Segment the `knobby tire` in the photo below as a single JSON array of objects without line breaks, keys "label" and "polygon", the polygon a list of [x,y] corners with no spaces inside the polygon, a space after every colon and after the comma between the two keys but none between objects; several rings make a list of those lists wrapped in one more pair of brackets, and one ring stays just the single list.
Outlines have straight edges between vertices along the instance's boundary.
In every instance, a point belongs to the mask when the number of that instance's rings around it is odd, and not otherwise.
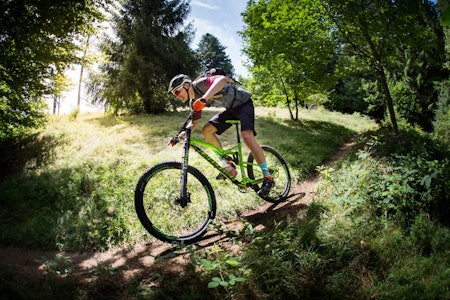
[{"label": "knobby tire", "polygon": [[[265,157],[268,164],[269,170],[272,174],[275,185],[267,195],[260,196],[265,200],[274,203],[278,203],[284,201],[287,197],[289,193],[291,186],[291,179],[289,169],[287,164],[282,155],[278,151],[273,148],[269,146],[262,145]],[[260,169],[254,158],[251,152],[248,157],[247,174],[249,178],[253,179],[263,177]]]},{"label": "knobby tire", "polygon": [[184,208],[180,203],[181,175],[182,163],[174,161],[160,163],[150,168],[142,175],[137,184],[135,192],[135,206],[136,212],[140,221],[146,230],[155,237],[162,241],[188,244],[199,240],[206,231],[209,223],[215,218],[216,210],[216,204],[215,195],[212,186],[204,175],[197,169],[191,166],[187,167],[187,192],[191,199]]}]

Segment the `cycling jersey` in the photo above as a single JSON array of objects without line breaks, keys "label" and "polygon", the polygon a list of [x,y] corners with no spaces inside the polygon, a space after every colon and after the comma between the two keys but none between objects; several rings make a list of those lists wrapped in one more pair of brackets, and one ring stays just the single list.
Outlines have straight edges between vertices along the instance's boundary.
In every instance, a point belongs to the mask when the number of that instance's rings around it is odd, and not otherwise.
[{"label": "cycling jersey", "polygon": [[[222,90],[210,99],[209,98],[207,106],[220,107],[224,107],[228,109],[236,107],[241,105],[247,102],[251,97],[250,93],[240,88],[236,87],[236,85],[232,83],[227,83]],[[212,84],[218,77],[220,75],[215,75],[217,76],[202,77],[192,82],[192,86],[194,90],[195,94],[195,99],[200,98],[203,96]]]}]

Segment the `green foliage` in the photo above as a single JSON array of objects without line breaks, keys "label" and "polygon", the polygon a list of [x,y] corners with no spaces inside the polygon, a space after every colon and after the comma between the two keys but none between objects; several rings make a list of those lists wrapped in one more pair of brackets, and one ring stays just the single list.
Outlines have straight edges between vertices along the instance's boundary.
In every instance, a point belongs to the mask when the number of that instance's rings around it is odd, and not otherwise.
[{"label": "green foliage", "polygon": [[231,300],[232,290],[236,284],[246,281],[246,278],[241,276],[246,273],[246,269],[241,267],[241,263],[230,255],[222,252],[224,250],[218,249],[213,251],[205,253],[205,258],[197,259],[196,260],[204,269],[206,273],[212,276],[210,281],[208,284],[208,288],[215,289],[220,287],[224,288],[226,292],[229,296]]},{"label": "green foliage", "polygon": [[214,36],[208,33],[202,36],[198,45],[196,52],[199,58],[201,67],[203,72],[208,69],[213,67],[223,69],[228,76],[233,77],[234,75],[234,68],[228,55],[225,53],[226,47],[222,45],[218,39]]},{"label": "green foliage", "polygon": [[388,110],[392,127],[397,130],[397,122],[394,107],[396,107],[401,116],[406,119],[412,124],[417,124],[430,131],[434,104],[437,100],[432,80],[441,80],[446,77],[442,69],[444,60],[443,35],[437,18],[438,14],[436,6],[427,1],[419,3],[403,1],[385,2],[361,1],[360,5],[355,5],[354,1],[340,0],[337,1],[325,1],[328,14],[335,23],[339,37],[345,45],[343,54],[355,55],[358,59],[355,63],[365,62],[370,69],[375,71],[379,85],[379,89],[383,94],[383,100]]},{"label": "green foliage", "polygon": [[379,298],[386,299],[396,298],[405,300],[413,295],[421,299],[447,299],[450,295],[448,288],[449,280],[449,250],[450,232],[448,228],[440,226],[423,215],[418,215],[409,234],[402,234],[394,230],[382,229],[373,240],[371,247],[372,251],[377,254],[378,272],[373,274],[375,279],[372,287],[366,289],[366,294]]},{"label": "green foliage", "polygon": [[[340,201],[352,207],[365,203],[374,217],[390,219],[400,227],[407,231],[418,214],[425,212],[435,220],[447,225],[450,215],[450,211],[446,204],[449,193],[449,167],[448,152],[435,144],[432,138],[427,135],[411,130],[401,131],[400,135],[392,135],[382,130],[365,141],[366,149],[357,156],[364,162],[352,165],[350,169],[341,171],[351,173],[359,169],[361,178],[354,182],[347,182],[341,189],[338,183],[333,184],[336,194],[342,197]],[[371,154],[377,157],[371,160]]]},{"label": "green foliage", "polygon": [[[436,83],[436,89],[438,92],[438,101],[436,107],[434,123],[433,124],[435,136],[439,139],[444,143],[448,143],[450,140],[450,105],[449,101],[450,97],[450,78],[447,77],[446,79]],[[446,61],[444,66],[448,73],[450,70],[450,26],[446,26],[448,27],[443,28],[445,39],[445,45],[444,47],[446,55]],[[446,14],[448,19],[450,9],[450,5],[447,4]],[[443,6],[445,9],[445,2]]]},{"label": "green foliage", "polygon": [[[450,210],[446,204],[449,200],[450,186],[448,185],[450,164],[448,159],[440,161],[437,160],[429,161],[422,157],[412,156],[395,156],[391,166],[389,163],[385,165],[376,172],[371,173],[374,178],[374,185],[369,188],[369,196],[376,212],[382,216],[391,217],[395,220],[403,227],[407,229],[411,224],[416,216],[421,212],[426,212],[431,215],[433,219],[437,219],[443,223],[447,223],[450,217]],[[368,182],[368,186],[372,185]]]},{"label": "green foliage", "polygon": [[89,90],[94,96],[96,102],[107,104],[115,114],[122,109],[130,110],[138,113],[142,112],[155,113],[173,110],[180,105],[167,95],[167,84],[174,75],[182,72],[186,73],[198,71],[198,64],[189,44],[193,34],[191,26],[184,24],[190,10],[187,2],[180,0],[173,1],[161,0],[144,1],[140,0],[130,0],[124,2],[116,14],[114,14],[112,27],[117,37],[106,37],[100,47],[107,57],[106,61],[100,65],[100,74],[92,75]]},{"label": "green foliage", "polygon": [[443,142],[447,142],[450,141],[450,105],[449,101],[450,97],[450,80],[443,83],[441,87],[440,94],[440,99],[437,105],[435,120],[433,124],[434,128],[434,132],[435,136]]},{"label": "green foliage", "polygon": [[324,105],[328,109],[347,113],[358,112],[370,116],[379,122],[385,118],[385,107],[379,85],[376,79],[376,75],[369,67],[362,65],[358,65],[358,59],[353,56],[340,56],[337,62],[341,68],[345,67],[349,69],[346,73],[339,81],[335,88],[331,93]]},{"label": "green foliage", "polygon": [[[450,232],[447,226],[448,214],[449,186],[448,161],[436,163],[436,159],[442,159],[440,149],[433,150],[433,140],[428,138],[428,145],[424,141],[425,137],[406,130],[393,137],[398,141],[410,140],[409,148],[400,147],[401,155],[391,155],[396,151],[381,151],[389,139],[385,136],[386,132],[382,130],[361,140],[357,148],[366,147],[354,156],[349,156],[338,169],[327,168],[322,170],[323,180],[316,198],[309,206],[305,218],[277,225],[275,230],[257,234],[246,251],[242,263],[253,272],[248,277],[248,295],[263,295],[271,299],[328,298],[333,299],[364,299],[368,298],[387,299],[405,299],[414,295],[419,299],[447,299],[449,295],[449,261]],[[379,206],[386,208],[392,205],[397,206],[386,215],[377,213]],[[436,209],[447,212],[446,216],[436,214]],[[395,145],[387,150],[395,150]],[[375,194],[380,197],[375,202]]]},{"label": "green foliage", "polygon": [[428,5],[424,4],[408,12],[414,21],[414,25],[410,30],[415,37],[413,41],[397,50],[396,59],[396,66],[391,72],[390,87],[393,92],[393,97],[398,113],[411,124],[419,126],[425,130],[431,131],[434,112],[438,98],[437,88],[435,83],[440,82],[448,78],[448,73],[444,68],[444,64],[446,60],[444,44],[444,33],[437,19],[438,11],[434,5]]},{"label": "green foliage", "polygon": [[450,26],[450,6],[447,6],[447,7],[442,14],[442,18],[441,22],[442,26]]},{"label": "green foliage", "polygon": [[0,18],[1,27],[0,55],[0,139],[17,137],[31,129],[38,127],[42,124],[44,117],[41,97],[56,92],[53,82],[72,63],[78,63],[76,38],[96,19],[100,17],[99,9],[106,1],[68,1],[64,0],[56,2],[48,1],[26,1],[9,1],[2,3]]},{"label": "green foliage", "polygon": [[292,111],[291,116],[294,120],[298,120],[298,111],[305,103],[308,96],[323,92],[331,88],[334,84],[334,72],[331,62],[334,54],[335,44],[331,34],[331,29],[329,21],[325,15],[320,1],[313,0],[303,1],[280,1],[249,1],[246,10],[243,14],[243,19],[247,26],[241,33],[246,44],[244,51],[253,63],[252,70],[255,79],[263,85],[271,85],[270,89],[255,87],[264,92],[262,96],[279,94],[284,96],[274,100],[280,101]]},{"label": "green foliage", "polygon": [[44,112],[43,112],[46,107],[45,101],[28,101],[20,96],[9,93],[1,93],[0,98],[0,142],[8,144],[13,142],[23,136],[30,133],[34,129],[40,128],[45,124],[46,116]]}]

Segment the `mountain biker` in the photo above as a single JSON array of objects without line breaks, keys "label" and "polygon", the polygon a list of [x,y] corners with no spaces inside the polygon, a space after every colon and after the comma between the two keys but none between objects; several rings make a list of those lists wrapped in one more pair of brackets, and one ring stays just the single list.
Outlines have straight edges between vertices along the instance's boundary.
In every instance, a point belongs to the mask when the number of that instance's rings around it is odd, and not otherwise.
[{"label": "mountain biker", "polygon": [[[206,76],[200,77],[193,81],[188,75],[180,74],[172,78],[169,85],[168,92],[173,94],[179,100],[184,103],[189,100],[192,108],[197,112],[192,122],[192,131],[196,128],[201,117],[201,111],[206,106],[225,107],[226,110],[215,115],[202,127],[202,134],[207,142],[219,148],[222,148],[221,143],[215,134],[220,135],[232,125],[225,122],[228,120],[240,120],[241,124],[241,133],[245,143],[252,153],[256,161],[264,174],[264,180],[260,190],[256,193],[261,196],[267,195],[274,184],[273,179],[268,169],[268,166],[262,149],[255,138],[256,132],[254,128],[255,119],[255,115],[253,103],[251,99],[251,94],[243,89],[236,87],[228,77],[221,75]],[[237,172],[232,164],[221,157],[219,157],[224,167],[235,177]]]}]

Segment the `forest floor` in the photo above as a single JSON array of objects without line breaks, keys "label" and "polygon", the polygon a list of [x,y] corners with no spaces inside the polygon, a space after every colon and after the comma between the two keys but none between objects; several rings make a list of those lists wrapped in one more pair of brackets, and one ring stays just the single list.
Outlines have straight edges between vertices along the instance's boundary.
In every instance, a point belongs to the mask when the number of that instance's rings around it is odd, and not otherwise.
[{"label": "forest floor", "polygon": [[[178,277],[185,269],[189,256],[188,250],[180,248],[153,239],[149,243],[133,245],[125,248],[116,248],[101,252],[96,251],[81,253],[77,253],[61,251],[47,251],[32,249],[23,249],[14,247],[0,246],[0,266],[7,268],[17,280],[39,280],[48,275],[44,262],[52,262],[57,257],[62,257],[70,263],[70,279],[87,284],[101,272],[120,274],[121,282],[131,280],[138,275],[155,274],[159,272],[170,273]],[[297,218],[301,218],[305,214],[309,204],[316,194],[321,175],[316,171],[306,179],[292,187],[288,199],[280,204],[267,203],[257,208],[246,212],[240,216],[239,220],[221,224],[219,232],[212,231],[207,233],[201,241],[196,243],[197,247],[206,249],[220,243],[221,248],[235,254],[241,250],[239,244],[234,242],[227,232],[237,232],[244,227],[246,222],[251,224],[255,230],[271,230],[276,222]],[[324,166],[333,166],[352,148],[356,135],[349,142],[345,143]],[[162,257],[166,259],[158,259]]]}]

